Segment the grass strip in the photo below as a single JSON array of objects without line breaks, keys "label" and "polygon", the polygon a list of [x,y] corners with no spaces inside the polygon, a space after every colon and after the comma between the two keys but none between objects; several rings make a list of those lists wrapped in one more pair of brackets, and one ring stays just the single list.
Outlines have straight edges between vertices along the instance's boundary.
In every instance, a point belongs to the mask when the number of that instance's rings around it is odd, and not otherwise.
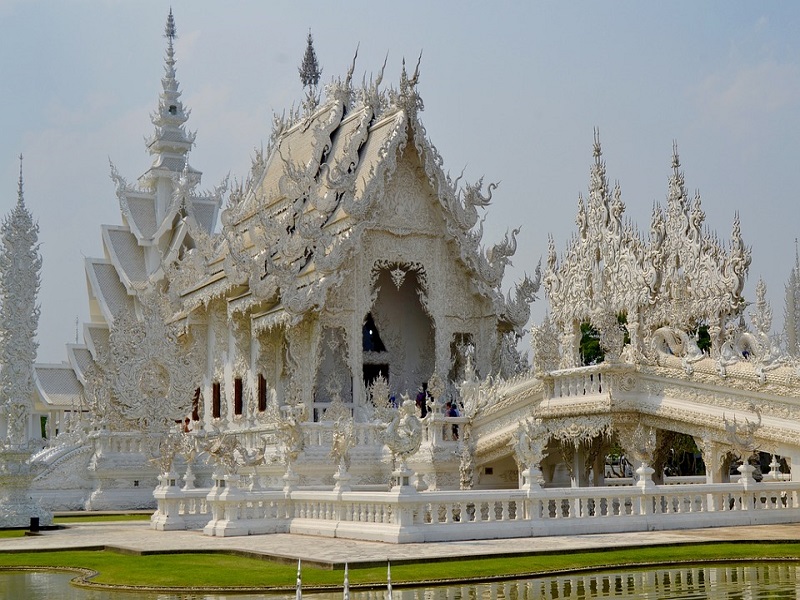
[{"label": "grass strip", "polygon": [[[69,567],[91,569],[100,574],[91,581],[102,584],[167,588],[293,588],[296,575],[296,567],[263,559],[216,553],[131,555],[107,551],[57,551],[59,552],[0,553],[0,567]],[[619,566],[770,559],[800,559],[800,543],[717,543],[711,544],[643,547],[590,552],[575,552],[482,558],[461,558],[413,563],[392,564],[392,578],[394,584],[451,580],[475,580]],[[342,586],[342,570],[332,570],[303,566],[303,587]],[[360,568],[354,564],[349,573],[351,585],[384,585],[386,578],[386,566]]]},{"label": "grass strip", "polygon": [[87,514],[54,517],[53,522],[57,524],[84,523],[91,522],[110,522],[145,521],[149,521],[152,514],[139,514],[93,515],[89,513]]},{"label": "grass strip", "polygon": [[24,537],[25,529],[0,529],[0,538],[15,538]]}]

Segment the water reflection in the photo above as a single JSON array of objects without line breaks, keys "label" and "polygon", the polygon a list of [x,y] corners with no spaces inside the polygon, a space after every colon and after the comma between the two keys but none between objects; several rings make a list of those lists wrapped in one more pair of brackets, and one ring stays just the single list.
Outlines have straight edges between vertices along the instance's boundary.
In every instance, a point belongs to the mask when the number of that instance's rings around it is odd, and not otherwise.
[{"label": "water reflection", "polygon": [[[759,565],[699,566],[686,566],[653,570],[617,571],[465,585],[393,590],[393,600],[528,600],[618,598],[637,598],[651,600],[681,599],[744,600],[777,599],[794,599],[800,597],[800,566],[796,563],[768,563]],[[0,572],[0,599],[48,600],[55,597],[64,600],[218,600],[294,599],[295,594],[173,594],[116,592],[85,590],[68,585],[72,575],[60,573]],[[352,590],[351,600],[387,600],[387,592],[382,590],[360,592]],[[305,594],[307,600],[341,600],[342,593]]]}]

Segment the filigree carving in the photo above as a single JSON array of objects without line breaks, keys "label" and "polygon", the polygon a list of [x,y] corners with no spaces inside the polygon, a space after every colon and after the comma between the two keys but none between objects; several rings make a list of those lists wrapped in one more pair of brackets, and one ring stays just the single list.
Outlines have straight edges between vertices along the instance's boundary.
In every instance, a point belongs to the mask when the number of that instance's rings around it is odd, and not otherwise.
[{"label": "filigree carving", "polygon": [[332,438],[331,449],[329,455],[333,460],[336,465],[343,469],[348,469],[350,465],[350,452],[356,443],[353,420],[348,413],[348,417],[340,417],[335,420],[332,432]]},{"label": "filigree carving", "polygon": [[521,421],[512,436],[511,445],[518,467],[520,471],[532,467],[538,468],[546,454],[545,450],[551,435],[541,419],[535,418]]},{"label": "filigree carving", "polygon": [[28,441],[28,418],[33,408],[33,366],[38,345],[36,338],[40,310],[35,301],[39,289],[42,261],[38,248],[38,228],[24,202],[21,165],[17,203],[0,225],[0,300],[2,307],[0,314],[0,413],[6,416],[7,440],[0,440],[0,446],[6,443],[14,447],[24,446]]},{"label": "filigree carving", "polygon": [[129,313],[120,313],[111,329],[107,348],[98,348],[94,363],[87,371],[87,395],[94,413],[106,427],[113,429],[133,428],[148,432],[164,432],[169,430],[176,421],[181,421],[191,410],[192,400],[200,375],[190,340],[180,338],[178,327],[166,324],[160,307],[153,297],[140,295],[142,320]]},{"label": "filigree carving", "polygon": [[419,450],[422,440],[422,426],[415,414],[415,402],[406,395],[403,395],[401,404],[393,419],[387,426],[383,435],[384,442],[395,456],[398,456],[404,462]]},{"label": "filigree carving", "polygon": [[740,458],[744,460],[757,449],[757,445],[755,439],[755,434],[761,427],[762,423],[761,412],[758,407],[751,405],[751,411],[755,413],[757,417],[757,421],[753,422],[745,417],[743,425],[738,424],[735,413],[732,421],[729,421],[723,414],[723,424],[726,436],[726,440]]},{"label": "filigree carving", "polygon": [[[624,355],[637,359],[651,347],[647,340],[657,339],[656,346],[663,348],[665,331],[688,331],[702,322],[709,323],[713,356],[720,352],[720,325],[730,317],[740,314],[744,307],[743,284],[750,262],[750,250],[743,245],[738,215],[734,219],[731,243],[727,249],[711,234],[703,230],[704,213],[698,195],[693,203],[688,200],[676,148],[673,156],[666,210],[654,207],[648,242],[630,224],[622,221],[624,207],[619,186],[611,193],[607,180],[599,139],[596,133],[588,199],[580,198],[577,217],[578,231],[559,261],[551,239],[544,283],[550,301],[554,319],[562,333],[563,366],[577,366],[574,339],[575,325],[588,320],[601,332],[601,338],[610,331],[614,336],[605,340],[613,358],[618,356],[619,338],[614,322],[621,313],[627,316],[631,350]],[[685,368],[691,371],[691,358],[687,358]],[[682,350],[683,355],[694,350]]]}]

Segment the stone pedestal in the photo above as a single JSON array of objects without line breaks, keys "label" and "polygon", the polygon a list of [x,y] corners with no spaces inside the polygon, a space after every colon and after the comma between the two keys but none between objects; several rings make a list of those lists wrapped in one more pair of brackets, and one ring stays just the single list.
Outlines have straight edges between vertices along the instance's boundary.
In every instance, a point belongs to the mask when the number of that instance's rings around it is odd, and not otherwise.
[{"label": "stone pedestal", "polygon": [[183,489],[186,490],[190,490],[195,488],[194,481],[195,483],[195,475],[192,468],[192,463],[188,461],[186,471],[183,477],[185,483]]},{"label": "stone pedestal", "polygon": [[153,493],[157,503],[157,509],[151,518],[151,528],[162,531],[175,530],[182,530],[186,529],[186,524],[183,518],[180,514],[180,503],[183,497],[182,491],[177,484],[179,479],[177,473],[173,472],[161,474],[158,479],[160,483]]},{"label": "stone pedestal", "polygon": [[522,471],[522,484],[520,489],[527,490],[538,490],[542,489],[540,483],[542,479],[542,473],[538,466],[532,466]]},{"label": "stone pedestal", "polygon": [[392,472],[393,484],[392,491],[416,492],[415,488],[411,483],[415,473],[407,467],[407,465],[404,460],[398,468]]},{"label": "stone pedestal", "polygon": [[29,526],[32,518],[38,518],[40,526],[48,526],[53,524],[52,514],[41,507],[30,495],[30,486],[35,474],[29,462],[30,453],[27,449],[11,447],[0,449],[0,528],[20,528]]},{"label": "stone pedestal", "polygon": [[238,485],[240,480],[239,475],[226,475],[214,474],[215,484],[207,496],[207,502],[211,508],[212,518],[203,530],[205,535],[222,537],[247,535],[250,533],[247,524],[242,522],[240,513],[245,497]]},{"label": "stone pedestal", "polygon": [[335,481],[334,490],[338,492],[351,491],[350,482],[352,477],[347,471],[344,465],[340,464],[339,468],[333,477]]},{"label": "stone pedestal", "polygon": [[644,461],[639,468],[635,471],[638,477],[636,486],[644,490],[654,488],[655,484],[652,478],[655,470],[646,463]]},{"label": "stone pedestal", "polygon": [[283,491],[288,494],[296,488],[300,480],[300,476],[295,473],[290,463],[287,467],[287,469],[283,477],[284,483]]},{"label": "stone pedestal", "polygon": [[753,477],[753,474],[755,470],[755,467],[746,462],[745,462],[736,469],[740,474],[740,482],[742,486],[745,490],[751,489],[757,483]]}]

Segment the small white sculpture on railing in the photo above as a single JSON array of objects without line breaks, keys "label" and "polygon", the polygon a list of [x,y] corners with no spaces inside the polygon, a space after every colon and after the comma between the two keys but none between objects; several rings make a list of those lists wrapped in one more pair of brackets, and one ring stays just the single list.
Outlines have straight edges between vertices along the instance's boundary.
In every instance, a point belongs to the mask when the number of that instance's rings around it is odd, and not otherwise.
[{"label": "small white sculpture on railing", "polygon": [[749,457],[756,452],[756,448],[755,433],[762,425],[761,410],[756,406],[751,403],[750,408],[757,416],[757,422],[753,422],[745,418],[743,427],[739,425],[735,414],[732,422],[728,421],[726,416],[723,413],[723,425],[725,429],[727,442],[733,447],[734,451],[743,462],[737,469],[741,476],[741,483],[746,490],[754,480],[752,475],[756,468],[748,463]]},{"label": "small white sculpture on railing", "polygon": [[403,402],[393,419],[387,426],[384,432],[384,441],[395,457],[400,458],[400,464],[397,470],[393,473],[399,480],[399,486],[403,487],[408,486],[409,477],[413,474],[408,470],[407,459],[419,450],[422,440],[422,426],[415,414],[416,403],[406,394],[402,394]]},{"label": "small white sculpture on railing", "polygon": [[353,419],[352,418],[338,418],[333,424],[331,450],[329,455],[338,466],[338,470],[334,477],[336,483],[334,489],[337,491],[346,491],[350,489],[349,485],[349,481],[351,477],[347,471],[350,463],[350,450],[355,446],[356,442]]},{"label": "small white sculpture on railing", "polygon": [[181,436],[179,453],[186,459],[186,470],[183,477],[185,484],[183,489],[194,489],[195,476],[193,470],[194,463],[197,457],[202,451],[200,444],[200,434],[184,430]]},{"label": "small white sculpture on railing", "polygon": [[283,459],[286,469],[284,476],[284,490],[289,491],[296,485],[299,480],[293,469],[293,465],[302,451],[305,443],[302,427],[302,423],[305,419],[305,406],[301,405],[283,407],[283,415],[275,424],[277,428],[277,437],[283,449]]},{"label": "small white sculpture on railing", "polygon": [[540,489],[543,479],[540,465],[545,455],[545,449],[550,437],[550,433],[539,417],[521,422],[512,436],[512,446],[519,470],[523,478],[521,489]]},{"label": "small white sculpture on railing", "polygon": [[182,451],[182,442],[181,435],[177,430],[172,430],[161,435],[155,444],[149,443],[145,445],[146,452],[149,462],[157,466],[159,471],[159,479],[163,487],[174,487],[177,483],[177,474],[173,472],[174,457]]}]

